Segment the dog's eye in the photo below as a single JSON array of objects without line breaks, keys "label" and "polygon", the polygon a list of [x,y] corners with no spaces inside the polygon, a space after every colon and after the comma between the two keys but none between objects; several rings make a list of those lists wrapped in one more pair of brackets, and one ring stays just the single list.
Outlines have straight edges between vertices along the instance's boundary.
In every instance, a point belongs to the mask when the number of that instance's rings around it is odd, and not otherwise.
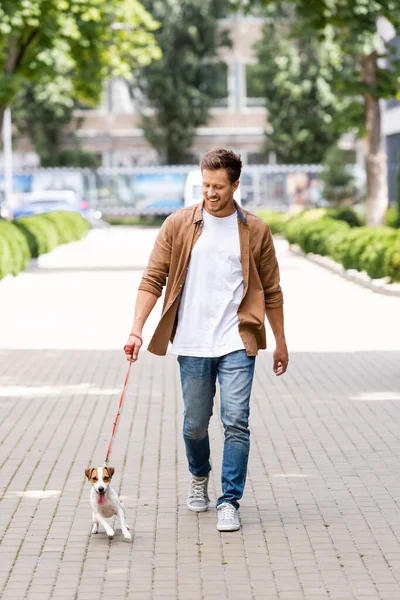
[{"label": "dog's eye", "polygon": [[93,481],[97,481],[98,479],[94,477],[95,478],[92,478]]},{"label": "dog's eye", "polygon": [[105,482],[109,481],[110,478],[108,477],[104,477],[103,480]]}]

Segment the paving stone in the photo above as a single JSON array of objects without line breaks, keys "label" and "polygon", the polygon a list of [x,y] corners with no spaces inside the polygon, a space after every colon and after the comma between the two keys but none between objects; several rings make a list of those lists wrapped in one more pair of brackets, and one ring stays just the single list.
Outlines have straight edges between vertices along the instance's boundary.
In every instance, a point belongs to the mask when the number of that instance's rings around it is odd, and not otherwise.
[{"label": "paving stone", "polygon": [[[84,241],[58,248],[20,276],[0,282],[0,311],[10,317],[3,321],[0,342],[0,498],[3,507],[0,528],[0,597],[4,600],[115,600],[196,599],[257,600],[398,600],[400,596],[400,516],[397,503],[400,496],[398,424],[400,392],[400,324],[398,299],[373,293],[288,252],[285,241],[277,241],[285,300],[285,316],[290,358],[289,372],[281,379],[273,376],[271,352],[262,352],[257,359],[251,409],[251,448],[246,489],[241,504],[242,531],[221,535],[216,529],[215,501],[219,495],[223,432],[219,417],[218,393],[210,433],[213,469],[210,480],[211,507],[207,513],[192,514],[187,509],[188,472],[182,437],[182,405],[176,359],[171,354],[161,359],[142,350],[139,363],[133,367],[111,455],[115,471],[113,486],[123,499],[134,540],[126,544],[115,520],[116,537],[110,542],[104,532],[91,536],[90,486],[83,474],[87,465],[102,465],[127,366],[121,350],[132,319],[135,292],[157,230],[111,228],[92,231]],[[145,327],[144,338],[148,341],[161,310],[160,302]]]}]

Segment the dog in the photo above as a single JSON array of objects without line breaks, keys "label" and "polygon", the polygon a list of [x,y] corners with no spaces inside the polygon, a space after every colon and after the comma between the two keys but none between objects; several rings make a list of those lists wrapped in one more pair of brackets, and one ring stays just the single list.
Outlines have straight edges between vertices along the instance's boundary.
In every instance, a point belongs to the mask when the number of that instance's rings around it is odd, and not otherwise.
[{"label": "dog", "polygon": [[93,526],[91,531],[92,535],[98,533],[99,523],[103,526],[109,539],[113,538],[115,532],[105,519],[118,514],[120,520],[122,532],[126,540],[131,540],[132,536],[126,523],[126,516],[124,507],[117,494],[111,486],[110,482],[115,471],[114,467],[103,466],[105,467],[89,468],[85,470],[85,474],[92,485],[90,499],[92,510]]}]

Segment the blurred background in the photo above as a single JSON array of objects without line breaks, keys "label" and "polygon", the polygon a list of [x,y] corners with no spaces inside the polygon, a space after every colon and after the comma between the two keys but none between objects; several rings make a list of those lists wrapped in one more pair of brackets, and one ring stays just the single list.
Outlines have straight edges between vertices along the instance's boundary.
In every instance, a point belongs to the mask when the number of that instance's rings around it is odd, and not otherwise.
[{"label": "blurred background", "polygon": [[[400,222],[398,168],[400,144],[399,45],[400,2],[375,2],[371,7],[361,0],[352,0],[344,7],[338,2],[246,0],[242,2],[201,0],[113,0],[105,7],[91,0],[72,2],[70,12],[52,0],[44,5],[37,0],[18,1],[0,6],[1,30],[0,120],[3,137],[3,151],[0,157],[0,217],[19,226],[20,220],[57,211],[79,213],[89,225],[157,223],[177,209],[201,200],[201,178],[198,166],[204,152],[223,146],[241,154],[244,166],[237,201],[270,222],[273,229],[283,234],[290,216],[298,212],[320,209],[310,217],[343,217],[350,227],[366,225],[380,228],[379,237],[399,245],[398,229]],[[385,269],[376,276],[398,277]]]}]

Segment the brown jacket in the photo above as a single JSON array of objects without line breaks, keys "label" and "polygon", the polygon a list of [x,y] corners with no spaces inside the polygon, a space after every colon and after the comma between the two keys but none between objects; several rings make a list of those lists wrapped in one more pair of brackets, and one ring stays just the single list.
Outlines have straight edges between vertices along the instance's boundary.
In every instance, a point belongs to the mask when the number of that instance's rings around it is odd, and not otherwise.
[{"label": "brown jacket", "polygon": [[[158,235],[147,266],[138,289],[150,292],[159,297],[167,280],[167,285],[161,318],[148,347],[149,351],[160,356],[166,354],[169,341],[173,341],[176,329],[178,308],[182,289],[184,285],[192,249],[202,231],[202,203],[176,211],[166,219]],[[256,216],[236,205],[237,209],[244,287],[243,296],[237,312],[239,319],[239,331],[248,356],[256,355],[259,349],[266,349],[265,318],[265,309],[283,306],[283,297],[280,285],[279,269],[272,238],[269,227]]]}]

